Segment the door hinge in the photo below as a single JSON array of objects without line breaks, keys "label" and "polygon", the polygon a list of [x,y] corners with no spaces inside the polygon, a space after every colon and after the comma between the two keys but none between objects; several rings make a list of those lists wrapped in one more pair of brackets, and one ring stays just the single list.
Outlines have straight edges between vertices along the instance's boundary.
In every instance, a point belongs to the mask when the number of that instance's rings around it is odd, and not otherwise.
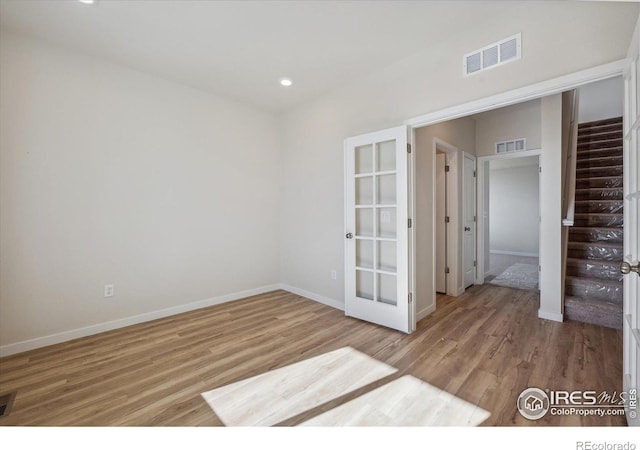
[{"label": "door hinge", "polygon": [[449,216],[445,216],[445,223],[449,223],[450,222],[450,218]]},{"label": "door hinge", "polygon": [[538,268],[539,271],[541,271],[541,265],[539,265]]},{"label": "door hinge", "polygon": [[476,177],[476,170],[474,170],[473,173],[473,177]]},{"label": "door hinge", "polygon": [[473,264],[474,267],[477,267],[477,261],[474,261]]},{"label": "door hinge", "polygon": [[409,153],[411,153],[411,144],[409,143],[407,143],[407,153],[411,154]]},{"label": "door hinge", "polygon": [[473,218],[473,222],[476,222],[477,218],[478,217],[474,215]]},{"label": "door hinge", "polygon": [[445,270],[445,274],[449,274],[450,272],[450,271],[449,267],[446,267]]},{"label": "door hinge", "polygon": [[412,228],[412,219],[409,218],[408,221],[408,228]]},{"label": "door hinge", "polygon": [[540,174],[542,172],[542,168],[540,165],[539,170]]},{"label": "door hinge", "polygon": [[444,170],[446,171],[444,172],[448,172],[450,171],[450,167],[449,165],[445,165]]},{"label": "door hinge", "polygon": [[409,293],[408,296],[408,302],[411,304],[413,300],[412,293]]}]

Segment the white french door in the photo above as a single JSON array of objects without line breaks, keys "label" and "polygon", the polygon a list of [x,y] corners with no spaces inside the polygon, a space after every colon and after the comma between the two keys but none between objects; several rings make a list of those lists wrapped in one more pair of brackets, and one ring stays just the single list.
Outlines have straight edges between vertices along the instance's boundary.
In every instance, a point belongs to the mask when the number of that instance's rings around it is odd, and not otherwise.
[{"label": "white french door", "polygon": [[[639,155],[640,123],[640,41],[639,28],[637,24],[628,55],[628,65],[625,71],[624,148],[624,180],[623,184],[624,198],[624,261],[620,269],[624,272],[623,317],[623,389],[631,398],[635,392],[636,400],[640,386],[640,271],[640,159]],[[626,417],[629,425],[640,426],[640,406],[636,401],[635,407],[628,401],[626,405]]]},{"label": "white french door", "polygon": [[408,333],[412,330],[409,298],[408,199],[408,172],[407,131],[405,125],[364,135],[348,138],[345,142],[345,314],[354,317]]}]

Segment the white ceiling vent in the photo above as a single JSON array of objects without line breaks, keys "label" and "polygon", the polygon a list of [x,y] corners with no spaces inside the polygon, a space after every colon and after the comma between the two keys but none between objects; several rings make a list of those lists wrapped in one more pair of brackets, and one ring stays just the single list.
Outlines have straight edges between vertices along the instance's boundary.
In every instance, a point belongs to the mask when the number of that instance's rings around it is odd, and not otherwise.
[{"label": "white ceiling vent", "polygon": [[526,150],[526,138],[517,139],[508,141],[496,142],[495,146],[495,150],[496,154],[501,154],[522,151]]},{"label": "white ceiling vent", "polygon": [[521,32],[515,35],[497,42],[475,51],[466,54],[463,59],[463,68],[464,76],[468,76],[472,74],[510,62],[521,58]]}]

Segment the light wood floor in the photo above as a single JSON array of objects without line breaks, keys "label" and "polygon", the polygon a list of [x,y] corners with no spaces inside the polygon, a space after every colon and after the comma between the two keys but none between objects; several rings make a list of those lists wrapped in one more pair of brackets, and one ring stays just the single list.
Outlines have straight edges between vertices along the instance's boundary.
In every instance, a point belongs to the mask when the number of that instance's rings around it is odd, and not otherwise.
[{"label": "light wood floor", "polygon": [[210,426],[222,424],[200,393],[347,346],[398,369],[395,374],[286,420],[279,425],[297,425],[404,375],[411,375],[492,413],[484,425],[625,425],[624,417],[563,417],[549,416],[532,423],[521,417],[515,407],[517,396],[527,387],[621,392],[622,338],[620,331],[574,322],[557,323],[537,319],[537,293],[486,285],[474,287],[458,298],[439,296],[437,312],[419,322],[417,332],[407,335],[343,316],[342,312],[287,292],[279,291],[178,315],[0,359],[0,393],[17,392],[12,412],[0,421],[0,425],[153,425]]}]

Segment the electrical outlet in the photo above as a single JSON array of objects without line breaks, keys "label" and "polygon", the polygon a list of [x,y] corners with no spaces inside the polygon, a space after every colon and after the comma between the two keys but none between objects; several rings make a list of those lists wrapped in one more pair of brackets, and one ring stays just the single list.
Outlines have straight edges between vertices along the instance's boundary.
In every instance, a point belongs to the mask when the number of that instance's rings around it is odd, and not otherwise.
[{"label": "electrical outlet", "polygon": [[335,269],[330,271],[332,272],[330,273],[332,281],[333,280],[337,280],[337,272]]},{"label": "electrical outlet", "polygon": [[115,292],[114,289],[114,285],[112,284],[108,284],[104,286],[104,296],[105,298],[109,297],[113,297]]}]

